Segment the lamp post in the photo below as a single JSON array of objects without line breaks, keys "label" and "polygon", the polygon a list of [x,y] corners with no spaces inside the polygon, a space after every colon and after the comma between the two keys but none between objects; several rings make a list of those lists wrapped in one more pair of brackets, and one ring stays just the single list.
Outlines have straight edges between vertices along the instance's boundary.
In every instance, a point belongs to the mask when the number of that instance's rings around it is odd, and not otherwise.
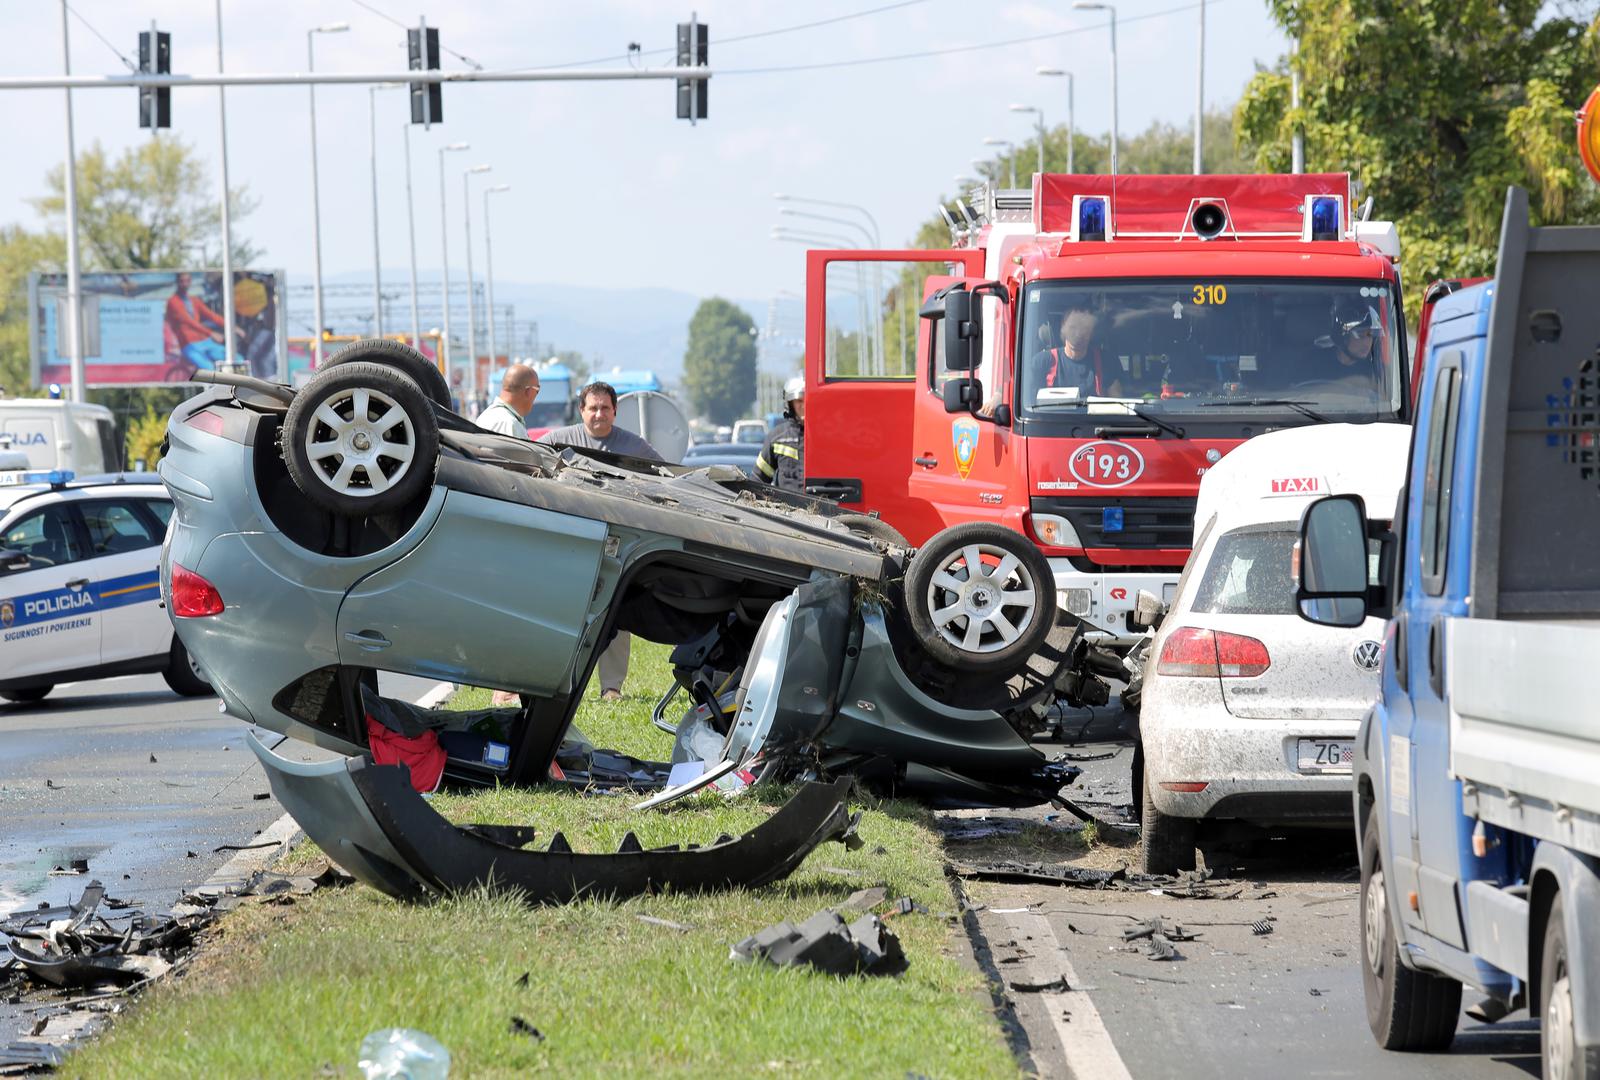
[{"label": "lamp post", "polygon": [[866,228],[858,223],[845,218],[812,213],[795,209],[790,207],[780,207],[777,212],[781,215],[806,218],[814,220],[827,222],[855,229],[863,236],[868,243],[875,243],[875,235]]},{"label": "lamp post", "polygon": [[380,90],[397,88],[406,85],[395,83],[381,83],[369,87],[370,170],[371,174],[374,256],[374,303],[374,337],[382,337],[383,331],[379,210],[378,205],[379,196],[377,154],[376,93]]},{"label": "lamp post", "polygon": [[[221,239],[224,286],[222,290],[224,326],[225,361],[231,368],[236,358],[235,328],[236,324],[234,285],[231,244],[231,213],[228,170],[225,88],[219,87],[219,120],[222,193],[221,202]],[[218,72],[223,72],[224,63],[221,0],[215,0],[215,11]],[[279,376],[286,378],[286,373],[279,372]]]},{"label": "lamp post", "polygon": [[470,150],[470,144],[458,141],[438,148],[441,204],[441,255],[442,265],[443,311],[441,346],[444,356],[445,371],[448,379],[451,343],[450,316],[450,286],[448,264],[447,188],[444,155],[449,152],[460,152]]},{"label": "lamp post", "polygon": [[1015,154],[1015,144],[1010,140],[1001,139],[996,137],[983,137],[983,145],[1005,147],[1009,169],[1009,180],[1008,187],[1014,189],[1016,185]]},{"label": "lamp post", "polygon": [[1193,171],[1197,176],[1203,172],[1204,71],[1205,49],[1205,0],[1200,0],[1197,54],[1196,108],[1194,126]]},{"label": "lamp post", "polygon": [[463,171],[463,191],[467,280],[468,333],[467,342],[467,360],[469,371],[469,386],[475,398],[480,390],[477,378],[475,308],[473,292],[473,276],[470,234],[470,197],[469,182],[471,175],[487,173],[493,168],[487,164],[479,164]]},{"label": "lamp post", "polygon": [[1116,38],[1116,10],[1114,5],[1096,0],[1076,0],[1072,7],[1078,10],[1104,10],[1109,14],[1110,38],[1111,99],[1111,113],[1110,173],[1114,176],[1118,174],[1118,150],[1119,140],[1118,117],[1118,74]]},{"label": "lamp post", "polygon": [[860,214],[867,220],[871,228],[874,247],[882,247],[879,230],[876,221],[866,208],[857,204],[803,197],[782,193],[775,193],[773,197],[778,201],[792,202],[850,210]]},{"label": "lamp post", "polygon": [[1045,139],[1046,129],[1042,109],[1035,106],[1016,104],[1011,104],[1008,110],[1018,113],[1030,113],[1035,115],[1037,119],[1036,129],[1038,138],[1037,149],[1037,172],[1042,174],[1045,170]]},{"label": "lamp post", "polygon": [[507,192],[511,185],[501,184],[488,187],[483,190],[484,216],[484,230],[486,253],[486,298],[489,354],[489,363],[492,370],[496,364],[498,355],[496,343],[495,324],[495,312],[493,300],[492,243],[492,230],[490,220],[490,195]]},{"label": "lamp post", "polygon": [[1074,89],[1075,78],[1072,72],[1060,68],[1040,67],[1036,69],[1036,74],[1046,77],[1065,77],[1067,82],[1067,174],[1075,174],[1074,161],[1074,142],[1075,120]]},{"label": "lamp post", "polygon": [[[308,86],[310,110],[310,156],[313,202],[314,304],[314,323],[312,339],[312,360],[314,369],[320,369],[323,358],[322,341],[324,329],[323,323],[324,317],[321,265],[319,189],[318,181],[315,84]],[[308,71],[314,71],[314,35],[349,31],[348,22],[334,22],[307,30]]]},{"label": "lamp post", "polygon": [[420,326],[418,296],[416,248],[414,209],[409,136],[410,124],[406,122],[403,126],[409,250],[410,262],[410,290],[412,341],[413,347],[420,351]]}]

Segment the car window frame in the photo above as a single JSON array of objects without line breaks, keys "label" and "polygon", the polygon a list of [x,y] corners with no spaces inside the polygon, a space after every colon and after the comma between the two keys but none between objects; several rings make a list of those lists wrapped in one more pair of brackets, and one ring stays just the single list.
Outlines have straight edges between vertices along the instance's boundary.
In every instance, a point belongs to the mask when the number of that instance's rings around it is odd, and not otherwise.
[{"label": "car window frame", "polygon": [[[159,548],[164,541],[167,526],[143,504],[150,500],[133,494],[116,493],[87,495],[71,502],[79,517],[88,546],[89,553],[86,558],[104,558],[136,553],[153,548]],[[93,543],[93,530],[88,524],[85,508],[97,504],[107,505],[112,504],[126,507],[134,518],[146,531],[151,540],[149,544],[137,548],[114,552],[97,552]]]},{"label": "car window frame", "polygon": [[26,509],[13,520],[0,527],[0,546],[4,546],[4,534],[35,516],[57,511],[65,516],[67,525],[80,552],[79,556],[46,566],[31,566],[24,570],[17,571],[8,577],[84,562],[93,557],[88,528],[78,513],[74,500],[61,499]]}]

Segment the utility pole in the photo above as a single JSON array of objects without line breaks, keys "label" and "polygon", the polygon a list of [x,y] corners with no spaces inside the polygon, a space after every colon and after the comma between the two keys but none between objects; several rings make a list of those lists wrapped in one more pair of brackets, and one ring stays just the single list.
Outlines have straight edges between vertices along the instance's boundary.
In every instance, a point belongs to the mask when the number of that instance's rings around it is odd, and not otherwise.
[{"label": "utility pole", "polygon": [[[65,176],[65,206],[68,252],[68,321],[67,332],[73,401],[85,402],[86,386],[82,340],[80,259],[77,214],[75,138],[71,88],[65,90],[67,153]],[[63,64],[65,76],[71,76],[68,20],[69,14],[66,0],[61,0]]]},{"label": "utility pole", "polygon": [[1205,0],[1200,0],[1199,7],[1198,48],[1195,121],[1194,125],[1193,172],[1197,175],[1204,173],[1203,162],[1204,75],[1205,61]]},{"label": "utility pole", "polygon": [[[223,303],[225,361],[231,368],[236,362],[236,323],[234,277],[231,244],[231,206],[227,143],[225,88],[219,87],[219,117],[222,190],[221,197],[221,231],[223,282],[222,295]],[[224,54],[221,0],[215,2],[217,65],[219,75],[224,69]],[[278,375],[283,378],[286,373],[279,371]]]}]

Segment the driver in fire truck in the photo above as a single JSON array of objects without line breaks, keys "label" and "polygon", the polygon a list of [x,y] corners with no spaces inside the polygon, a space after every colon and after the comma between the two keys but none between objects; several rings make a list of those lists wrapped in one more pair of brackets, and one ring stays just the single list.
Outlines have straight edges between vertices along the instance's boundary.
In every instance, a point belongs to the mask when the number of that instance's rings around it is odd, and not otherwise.
[{"label": "driver in fire truck", "polygon": [[1075,304],[1063,313],[1057,325],[1058,333],[1053,342],[1045,339],[1044,346],[1031,357],[1025,383],[1041,400],[1052,398],[1082,401],[1092,396],[1120,396],[1120,367],[1113,361],[1108,365],[1102,349],[1094,340],[1099,318],[1085,304]]}]

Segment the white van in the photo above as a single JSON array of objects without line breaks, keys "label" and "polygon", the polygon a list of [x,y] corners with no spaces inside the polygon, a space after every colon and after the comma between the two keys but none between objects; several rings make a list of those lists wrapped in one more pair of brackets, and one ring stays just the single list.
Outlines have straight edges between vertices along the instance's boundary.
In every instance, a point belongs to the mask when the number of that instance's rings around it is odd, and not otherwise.
[{"label": "white van", "polygon": [[0,398],[0,451],[19,451],[26,455],[28,470],[65,470],[81,476],[109,473],[121,468],[122,454],[115,437],[115,426],[111,410],[101,405],[54,399]]}]

